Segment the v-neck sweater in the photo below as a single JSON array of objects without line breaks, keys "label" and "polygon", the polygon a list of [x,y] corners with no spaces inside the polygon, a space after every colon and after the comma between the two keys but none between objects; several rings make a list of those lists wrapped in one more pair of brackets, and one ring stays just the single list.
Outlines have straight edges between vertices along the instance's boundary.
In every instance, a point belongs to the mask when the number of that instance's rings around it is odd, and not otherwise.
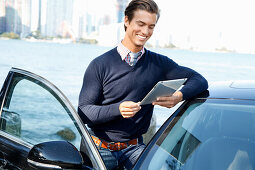
[{"label": "v-neck sweater", "polygon": [[207,89],[208,88],[208,84],[205,78],[195,71],[189,68],[181,66],[176,63],[171,59],[166,56],[155,53],[146,49],[143,55],[134,66],[130,66],[126,62],[122,60],[116,48],[115,48],[94,59],[87,68],[84,76],[83,83],[79,98],[78,113],[84,123],[88,125],[93,132],[93,134],[103,140],[110,142],[123,142],[140,137],[143,134],[148,130],[153,111],[154,106],[151,104],[141,106],[141,110],[134,116],[131,118],[123,118],[119,110],[119,105],[125,101],[129,101],[140,102],[158,81],[186,78],[188,79],[182,89],[180,90],[183,94],[183,99],[185,100],[190,98]]}]

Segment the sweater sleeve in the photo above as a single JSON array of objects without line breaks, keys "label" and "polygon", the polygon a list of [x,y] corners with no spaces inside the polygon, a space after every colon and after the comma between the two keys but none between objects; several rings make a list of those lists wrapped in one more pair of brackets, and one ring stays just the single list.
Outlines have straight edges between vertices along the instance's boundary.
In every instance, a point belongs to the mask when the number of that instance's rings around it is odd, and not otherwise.
[{"label": "sweater sleeve", "polygon": [[78,109],[78,113],[81,118],[85,124],[92,125],[94,125],[108,122],[109,121],[113,120],[120,116],[121,116],[119,109],[119,104],[121,103],[116,103],[107,105],[103,105],[102,106],[101,101],[103,97],[103,81],[102,79],[103,75],[103,71],[100,71],[99,67],[97,67],[95,60],[90,63],[84,75],[83,84],[80,93],[79,98]]},{"label": "sweater sleeve", "polygon": [[164,63],[166,74],[166,79],[174,79],[187,78],[187,80],[184,85],[182,89],[180,90],[183,94],[183,100],[185,100],[189,99],[198,94],[204,91],[208,88],[208,83],[206,79],[200,74],[192,69],[187,67],[181,66],[176,63],[172,60],[166,57],[165,60],[166,60]]}]

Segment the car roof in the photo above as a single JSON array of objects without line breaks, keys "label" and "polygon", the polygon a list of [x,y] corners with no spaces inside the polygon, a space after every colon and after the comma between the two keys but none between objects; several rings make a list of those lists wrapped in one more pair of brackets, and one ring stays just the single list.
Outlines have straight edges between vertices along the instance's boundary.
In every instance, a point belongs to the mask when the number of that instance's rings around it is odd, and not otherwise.
[{"label": "car roof", "polygon": [[215,98],[234,99],[240,99],[255,100],[255,80],[241,80],[235,81],[237,80],[233,81],[215,82],[210,83],[209,86],[208,90],[206,93],[202,93],[202,94],[197,97],[199,98]]}]

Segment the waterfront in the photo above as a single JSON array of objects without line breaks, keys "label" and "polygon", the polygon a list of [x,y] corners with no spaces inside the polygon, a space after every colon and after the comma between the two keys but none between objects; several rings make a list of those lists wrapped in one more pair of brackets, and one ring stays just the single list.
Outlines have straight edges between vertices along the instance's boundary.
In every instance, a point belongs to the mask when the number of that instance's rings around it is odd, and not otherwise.
[{"label": "waterfront", "polygon": [[[33,72],[42,76],[50,81],[58,87],[69,99],[76,109],[77,107],[78,97],[82,83],[83,76],[86,68],[90,62],[94,58],[112,48],[113,47],[104,47],[95,45],[81,44],[64,44],[44,42],[30,42],[18,40],[0,40],[0,84],[1,86],[9,70],[13,67],[21,68]],[[214,81],[235,80],[242,80],[255,79],[255,54],[249,54],[227,53],[205,52],[199,52],[184,50],[157,48],[150,48],[150,50],[166,55],[181,65],[190,67],[204,75],[210,83]],[[170,115],[171,111],[160,107],[156,107],[155,112],[157,116],[157,123],[160,124]]]}]

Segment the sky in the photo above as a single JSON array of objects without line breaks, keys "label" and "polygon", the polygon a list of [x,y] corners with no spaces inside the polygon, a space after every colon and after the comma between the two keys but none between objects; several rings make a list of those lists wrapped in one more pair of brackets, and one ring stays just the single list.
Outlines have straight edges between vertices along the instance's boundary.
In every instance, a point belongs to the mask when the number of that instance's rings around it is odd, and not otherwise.
[{"label": "sky", "polygon": [[255,15],[254,4],[254,0],[155,0],[161,10],[161,17],[158,24],[160,31],[170,31],[179,36],[179,37],[184,34],[188,34],[192,35],[195,39],[193,43],[197,43],[201,45],[204,43],[210,45],[216,44],[219,40],[218,37],[221,37],[221,43],[227,44],[229,47],[238,48],[241,50],[252,50],[255,43],[255,26],[254,19]]}]

